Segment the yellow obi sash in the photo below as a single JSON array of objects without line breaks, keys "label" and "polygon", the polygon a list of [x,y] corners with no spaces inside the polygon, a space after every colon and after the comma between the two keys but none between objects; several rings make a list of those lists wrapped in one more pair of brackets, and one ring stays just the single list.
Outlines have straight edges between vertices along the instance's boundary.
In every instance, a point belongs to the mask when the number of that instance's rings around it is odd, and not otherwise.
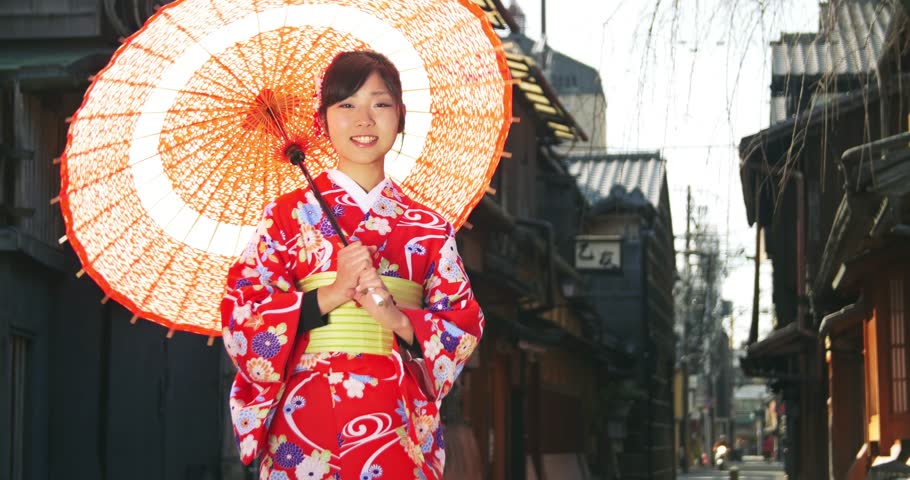
[{"label": "yellow obi sash", "polygon": [[[352,301],[346,303],[329,313],[328,325],[311,330],[308,344],[305,353],[338,352],[357,354],[362,353],[384,355],[390,355],[393,349],[394,334],[391,330],[385,329],[362,308]],[[399,278],[383,276],[383,282],[398,304],[420,306],[423,302],[423,286],[415,282]],[[332,284],[336,277],[336,272],[324,272],[312,275],[297,282],[298,289],[307,292]]]}]

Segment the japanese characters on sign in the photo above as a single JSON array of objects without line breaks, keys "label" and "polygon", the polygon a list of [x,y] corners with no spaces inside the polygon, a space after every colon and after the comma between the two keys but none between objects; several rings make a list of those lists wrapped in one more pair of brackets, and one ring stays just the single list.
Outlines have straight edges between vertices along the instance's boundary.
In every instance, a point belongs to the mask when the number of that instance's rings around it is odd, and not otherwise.
[{"label": "japanese characters on sign", "polygon": [[575,263],[576,268],[580,269],[614,271],[620,271],[622,266],[621,262],[622,240],[620,236],[610,235],[591,236],[576,236]]}]

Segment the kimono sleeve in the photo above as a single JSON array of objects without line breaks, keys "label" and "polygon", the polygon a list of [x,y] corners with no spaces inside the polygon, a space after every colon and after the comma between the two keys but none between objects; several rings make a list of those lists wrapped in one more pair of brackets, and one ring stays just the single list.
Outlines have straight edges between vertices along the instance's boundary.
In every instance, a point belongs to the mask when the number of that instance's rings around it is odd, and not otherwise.
[{"label": "kimono sleeve", "polygon": [[475,298],[456,246],[454,229],[450,225],[445,241],[438,242],[427,252],[433,255],[424,284],[425,295],[424,304],[427,308],[420,310],[403,310],[412,324],[416,339],[419,343],[426,363],[432,373],[440,400],[448,393],[481,338],[484,322],[483,314]]},{"label": "kimono sleeve", "polygon": [[226,289],[221,305],[222,326],[225,348],[240,373],[249,381],[260,385],[283,382],[287,363],[293,350],[300,317],[302,294],[296,290],[291,272],[291,259],[285,237],[273,212],[277,211],[276,204],[268,205],[254,237],[228,273]]}]

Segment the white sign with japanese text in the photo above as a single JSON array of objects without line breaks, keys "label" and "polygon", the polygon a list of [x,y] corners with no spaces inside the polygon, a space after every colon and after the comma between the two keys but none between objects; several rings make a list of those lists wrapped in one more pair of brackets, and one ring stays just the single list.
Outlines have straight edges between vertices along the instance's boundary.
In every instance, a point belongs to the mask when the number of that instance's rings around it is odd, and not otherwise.
[{"label": "white sign with japanese text", "polygon": [[598,270],[617,271],[621,270],[621,254],[622,248],[621,237],[617,236],[577,236],[576,242],[575,266],[579,269]]}]

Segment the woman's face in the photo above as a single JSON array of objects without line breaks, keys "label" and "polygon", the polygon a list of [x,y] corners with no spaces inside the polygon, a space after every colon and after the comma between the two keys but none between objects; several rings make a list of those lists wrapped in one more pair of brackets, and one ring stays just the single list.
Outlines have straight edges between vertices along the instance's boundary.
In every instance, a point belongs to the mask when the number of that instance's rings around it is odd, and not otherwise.
[{"label": "woman's face", "polygon": [[398,132],[400,109],[379,74],[374,72],[369,76],[360,89],[348,98],[328,107],[325,121],[330,140],[340,157],[339,169],[361,165],[375,165],[382,168],[385,154],[391,149]]}]

